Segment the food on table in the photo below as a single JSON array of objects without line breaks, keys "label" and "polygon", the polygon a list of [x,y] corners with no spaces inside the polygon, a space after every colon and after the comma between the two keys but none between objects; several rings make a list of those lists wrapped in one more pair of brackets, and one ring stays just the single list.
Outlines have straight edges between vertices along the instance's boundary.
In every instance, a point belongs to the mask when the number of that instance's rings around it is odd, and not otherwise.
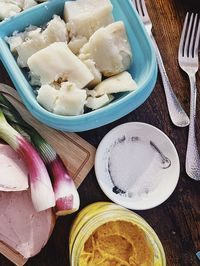
[{"label": "food on table", "polygon": [[35,208],[38,212],[55,206],[55,197],[49,176],[45,166],[43,162],[38,153],[26,138],[19,133],[11,126],[7,122],[3,113],[0,108],[0,138],[7,142],[19,155],[26,164],[28,170],[31,194],[32,201]]},{"label": "food on table", "polygon": [[137,89],[137,85],[129,73],[125,71],[125,72],[119,74],[108,78],[104,80],[95,87],[95,88],[91,90],[87,90],[87,94],[88,96],[86,104],[87,107],[93,110],[98,109],[112,101],[114,98],[113,94],[121,92],[132,91],[136,90]]},{"label": "food on table", "polygon": [[75,56],[68,47],[66,43],[62,42],[55,42],[49,46],[37,52],[28,59],[28,65],[31,71],[31,75],[37,78],[38,76],[39,84],[43,85],[50,84],[57,81],[63,81],[67,80],[70,82],[76,84],[77,88],[81,89],[86,86],[89,82],[93,80],[93,76],[92,74],[82,61]]},{"label": "food on table", "polygon": [[42,106],[47,110],[51,112],[54,112],[55,103],[57,99],[59,96],[59,90],[50,85],[42,85],[38,91],[38,94],[37,99],[38,103]]},{"label": "food on table", "polygon": [[163,248],[156,234],[146,221],[141,217],[135,213],[116,204],[105,202],[97,202],[85,207],[77,216],[70,231],[70,239],[69,243],[70,253],[70,261],[72,266],[91,266],[95,265],[108,266],[112,265],[125,266],[137,265],[150,266],[166,266],[166,261]]},{"label": "food on table", "polygon": [[93,80],[86,86],[89,87],[93,87],[100,83],[102,80],[102,75],[98,68],[96,66],[95,62],[93,60],[89,59],[85,60],[83,60],[83,62],[88,68],[92,74],[93,76]]},{"label": "food on table", "polygon": [[95,31],[101,27],[107,26],[114,21],[112,14],[112,10],[113,8],[110,0],[78,0],[76,1],[66,1],[64,9],[64,19],[65,19],[70,38],[68,45],[72,52],[77,55],[79,52],[81,47],[87,42],[89,38]]},{"label": "food on table", "polygon": [[145,232],[135,224],[121,220],[116,221],[111,221],[104,224],[97,228],[88,239],[85,243],[79,261],[79,266],[88,266],[99,265],[103,266],[112,265],[134,265],[153,266],[154,264],[154,250],[149,240],[146,236]]},{"label": "food on table", "polygon": [[112,14],[112,10],[113,8],[110,0],[78,0],[76,1],[66,1],[64,9],[64,18],[66,22],[69,33],[70,38],[74,37],[78,38],[83,37],[89,38],[96,30],[102,27],[106,26],[114,21]]},{"label": "food on table", "polygon": [[39,104],[49,111],[56,114],[66,116],[75,116],[83,114],[85,111],[96,110],[111,102],[116,97],[112,96],[118,92],[133,91],[137,89],[137,85],[130,75],[126,70],[130,67],[132,60],[132,54],[124,23],[122,21],[114,22],[112,11],[113,8],[110,0],[79,0],[75,1],[66,1],[64,8],[64,16],[65,22],[60,17],[55,15],[53,19],[46,25],[40,27],[30,26],[23,32],[14,32],[12,36],[6,38],[11,50],[16,57],[18,65],[22,68],[28,68],[29,72],[30,84],[37,87],[37,100]]},{"label": "food on table", "polygon": [[1,241],[27,258],[31,257],[39,253],[41,249],[45,246],[52,232],[53,228],[55,224],[55,218],[51,209],[46,210],[41,212],[36,212],[33,205],[31,200],[30,191],[12,192],[0,192],[0,241]]},{"label": "food on table", "polygon": [[42,85],[38,91],[37,101],[46,109],[54,113],[62,115],[78,115],[82,114],[84,110],[84,106],[87,96],[86,90],[82,90],[78,89],[74,83],[67,82],[63,82],[59,90],[49,85]]},{"label": "food on table", "polygon": [[30,26],[26,28],[24,32],[19,32],[21,33],[15,32],[12,37],[5,38],[8,43],[12,52],[16,54],[17,58],[17,62],[20,67],[25,68],[23,67],[28,67],[27,62],[28,58],[30,57],[38,51],[48,46],[52,43],[57,42],[67,42],[68,40],[68,36],[65,22],[58,16],[55,15],[53,19],[48,23],[46,28],[44,31],[42,28],[34,26]]},{"label": "food on table", "polygon": [[55,113],[63,115],[78,115],[83,113],[84,111],[84,106],[87,96],[86,92],[87,91],[78,89],[73,83],[66,82],[61,84],[61,87],[59,91],[59,96],[56,101],[55,103],[54,110]]},{"label": "food on table", "polygon": [[65,22],[59,17],[61,16],[54,15],[53,19],[48,23],[46,28],[43,32],[43,33],[44,38],[48,44],[50,44],[56,42],[68,42],[68,34]]},{"label": "food on table", "polygon": [[17,14],[24,10],[32,7],[36,5],[41,2],[45,2],[45,0],[0,0],[0,20],[3,20],[7,18]]},{"label": "food on table", "polygon": [[21,158],[9,145],[0,143],[0,191],[20,191],[27,190],[29,186],[28,181],[28,172],[25,164],[22,160]]},{"label": "food on table", "polygon": [[83,45],[87,43],[88,39],[85,37],[79,36],[77,37],[72,37],[69,43],[68,42],[68,46],[73,53],[77,55],[78,55],[80,50]]},{"label": "food on table", "polygon": [[18,6],[11,3],[8,3],[0,2],[0,20],[2,20],[10,16],[15,15],[15,14],[20,12],[21,10]]},{"label": "food on table", "polygon": [[14,51],[15,49],[18,55],[17,58],[17,62],[20,67],[22,68],[27,67],[27,61],[29,57],[38,51],[43,48],[47,45],[43,36],[41,33],[41,29],[40,28],[36,28],[35,30],[28,31],[27,34],[24,34],[24,38],[22,39],[21,40],[21,44],[19,38],[21,37],[20,35],[16,35],[16,37],[12,37],[10,38],[14,38],[9,41],[12,43],[13,47]]},{"label": "food on table", "polygon": [[108,78],[104,80],[91,90],[87,89],[87,93],[88,97],[87,99],[86,106],[91,109],[94,110],[98,109],[112,101],[114,98],[113,94],[121,92],[129,91],[133,91],[137,89],[137,85],[129,73],[125,71],[125,72],[119,74]]},{"label": "food on table", "polygon": [[0,93],[0,104],[3,112],[6,117],[11,125],[15,128],[22,134],[31,141],[36,148],[39,153],[53,180],[53,186],[55,197],[55,211],[57,216],[66,215],[74,212],[79,209],[80,201],[78,193],[74,183],[60,157],[54,150],[41,136],[36,130],[24,121],[19,113],[11,103]]},{"label": "food on table", "polygon": [[120,22],[115,22],[107,26],[108,27],[98,29],[90,38],[88,43],[87,43],[81,48],[79,57],[83,60],[87,59],[91,59],[95,62],[96,66],[103,75],[107,77],[118,74],[128,69],[130,66],[132,58],[132,54],[129,42],[126,33],[125,27],[123,21],[118,21]]},{"label": "food on table", "polygon": [[102,107],[112,101],[115,98],[111,95],[103,94],[103,95],[99,97],[95,97],[89,96],[87,99],[86,106],[91,109],[94,110],[98,109]]},{"label": "food on table", "polygon": [[[5,38],[7,42],[9,45],[11,52],[16,53],[18,53],[17,49],[23,44],[24,44],[25,40],[30,42],[33,39],[39,36],[42,29],[35,26],[30,26],[26,28],[24,32],[17,33],[19,32],[15,31],[11,37],[7,37]],[[25,48],[24,49],[25,51]]]},{"label": "food on table", "polygon": [[50,154],[49,156],[49,160],[51,160],[48,164],[46,163],[54,179],[53,185],[55,194],[56,204],[55,209],[57,217],[58,216],[62,216],[70,214],[75,212],[79,209],[80,203],[80,198],[72,178],[70,177],[66,168],[62,162],[58,155],[55,154],[53,158],[53,152],[50,157]]},{"label": "food on table", "polygon": [[132,78],[130,74],[126,71],[124,72],[106,79],[100,83],[92,90],[93,94],[93,96],[97,97],[106,94],[114,94],[119,92],[132,91],[133,91],[137,89],[137,85],[135,81]]}]

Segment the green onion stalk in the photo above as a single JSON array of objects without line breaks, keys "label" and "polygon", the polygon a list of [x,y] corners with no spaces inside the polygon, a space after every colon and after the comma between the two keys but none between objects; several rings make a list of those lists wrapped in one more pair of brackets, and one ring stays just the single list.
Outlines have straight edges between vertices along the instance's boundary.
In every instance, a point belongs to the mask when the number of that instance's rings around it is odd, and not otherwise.
[{"label": "green onion stalk", "polygon": [[0,94],[0,107],[10,126],[23,135],[27,139],[31,140],[32,143],[35,147],[39,153],[52,179],[54,193],[55,195],[55,207],[56,215],[61,216],[69,214],[74,212],[79,209],[80,201],[78,193],[74,183],[60,157],[54,150],[42,137],[34,128],[24,121],[20,114],[10,102],[6,98],[1,92]]},{"label": "green onion stalk", "polygon": [[1,108],[0,109],[0,138],[6,142],[19,154],[26,164],[29,173],[29,177],[31,194],[32,201],[35,209],[39,212],[55,206],[55,197],[49,175],[45,166],[37,151],[35,149],[30,142],[11,126],[6,120]]}]

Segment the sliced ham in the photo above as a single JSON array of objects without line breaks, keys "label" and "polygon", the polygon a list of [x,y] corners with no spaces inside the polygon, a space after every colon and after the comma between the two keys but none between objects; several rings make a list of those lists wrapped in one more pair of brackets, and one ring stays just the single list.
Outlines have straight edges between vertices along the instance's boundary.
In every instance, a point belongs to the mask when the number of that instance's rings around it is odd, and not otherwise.
[{"label": "sliced ham", "polygon": [[30,191],[28,189],[27,191],[13,192],[0,192],[0,241],[4,243],[12,248],[21,254],[26,258],[32,257],[33,256],[40,252],[47,242],[52,232],[55,222],[55,218],[51,209],[44,211],[40,212],[36,212],[33,206],[30,195]]}]

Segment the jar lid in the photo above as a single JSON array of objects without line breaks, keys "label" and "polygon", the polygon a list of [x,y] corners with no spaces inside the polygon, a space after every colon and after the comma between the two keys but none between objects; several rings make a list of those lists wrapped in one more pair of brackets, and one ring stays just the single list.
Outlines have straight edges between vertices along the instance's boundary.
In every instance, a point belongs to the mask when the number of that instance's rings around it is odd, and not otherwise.
[{"label": "jar lid", "polygon": [[96,153],[95,164],[95,170],[98,183],[105,194],[114,202],[130,209],[139,210],[149,209],[157,206],[164,202],[173,192],[178,182],[180,171],[180,164],[178,155],[175,147],[169,138],[160,130],[148,124],[136,122],[131,122],[119,126],[110,131],[103,139],[99,145]]}]

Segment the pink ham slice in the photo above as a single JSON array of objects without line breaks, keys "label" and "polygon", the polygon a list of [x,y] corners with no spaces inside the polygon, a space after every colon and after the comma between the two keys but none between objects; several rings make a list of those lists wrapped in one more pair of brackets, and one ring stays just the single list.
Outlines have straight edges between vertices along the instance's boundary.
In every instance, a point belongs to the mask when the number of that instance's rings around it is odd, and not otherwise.
[{"label": "pink ham slice", "polygon": [[25,164],[21,159],[17,153],[8,145],[2,144],[0,142],[0,191],[20,191],[28,189],[29,185],[28,184],[28,172]]},{"label": "pink ham slice", "polygon": [[0,241],[4,243],[12,248],[21,254],[26,258],[32,257],[33,256],[40,252],[47,242],[52,232],[53,228],[55,224],[55,218],[51,209],[44,211],[40,212],[36,212],[33,206],[30,195],[30,191],[10,192],[0,192]]}]

